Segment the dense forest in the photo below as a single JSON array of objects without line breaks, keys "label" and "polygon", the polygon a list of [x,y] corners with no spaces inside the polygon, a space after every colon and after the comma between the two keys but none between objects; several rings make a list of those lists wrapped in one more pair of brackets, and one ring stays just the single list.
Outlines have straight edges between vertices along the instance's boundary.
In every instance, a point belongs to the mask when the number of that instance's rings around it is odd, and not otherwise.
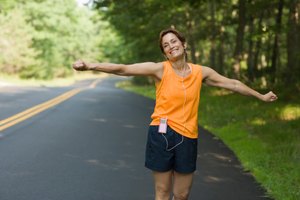
[{"label": "dense forest", "polygon": [[223,1],[215,0],[192,0],[188,1],[180,0],[167,1],[151,0],[144,1],[138,0],[117,1],[109,0],[97,0],[96,7],[123,37],[126,41],[126,49],[130,50],[128,55],[132,61],[159,60],[161,59],[156,43],[160,30],[169,27],[175,27],[184,33],[188,39],[189,55],[191,62],[212,66],[219,72],[228,76],[238,78],[261,87],[272,87],[276,85],[295,86],[299,89],[300,65],[300,25],[299,20],[300,0],[227,0]]},{"label": "dense forest", "polygon": [[16,0],[12,1],[1,1],[0,6],[0,65],[1,73],[12,74],[16,74],[25,79],[33,78],[36,79],[51,79],[57,77],[64,77],[72,75],[71,63],[76,59],[81,58],[93,59],[95,60],[101,58],[101,49],[99,45],[102,41],[103,35],[109,35],[109,30],[108,23],[98,20],[96,14],[82,6],[78,6],[75,0]]},{"label": "dense forest", "polygon": [[0,11],[0,65],[1,73],[19,74],[22,78],[39,78],[46,79],[71,75],[72,71],[70,65],[76,58],[84,58],[93,60],[130,63],[148,61],[161,61],[163,58],[158,46],[158,34],[162,29],[173,27],[184,33],[188,40],[189,61],[209,66],[221,73],[230,77],[238,78],[258,88],[281,86],[287,88],[300,90],[300,25],[299,18],[300,0],[221,0],[174,0],[170,1],[150,0],[128,0],[124,1],[104,0],[94,0],[86,1],[85,7],[77,5],[75,0],[27,0],[5,1],[1,0]]}]

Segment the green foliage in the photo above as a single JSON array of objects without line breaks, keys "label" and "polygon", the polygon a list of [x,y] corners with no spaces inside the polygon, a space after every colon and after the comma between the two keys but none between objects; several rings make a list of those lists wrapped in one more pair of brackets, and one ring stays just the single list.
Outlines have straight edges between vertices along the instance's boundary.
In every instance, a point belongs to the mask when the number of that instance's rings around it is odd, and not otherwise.
[{"label": "green foliage", "polygon": [[[230,93],[222,90],[218,90],[204,87],[201,96],[201,104],[199,112],[199,122],[219,137],[235,152],[246,170],[250,170],[256,178],[268,191],[275,199],[299,199],[300,195],[299,191],[300,171],[299,165],[300,161],[300,139],[299,135],[300,105],[299,98],[297,101],[288,103],[279,99],[276,103],[269,104]],[[222,103],[220,105],[220,99],[222,99]]]},{"label": "green foliage", "polygon": [[[131,63],[149,61],[160,61],[164,59],[161,53],[157,42],[159,32],[164,28],[175,27],[184,33],[188,40],[188,49],[189,61],[210,66],[222,74],[231,77],[234,71],[233,67],[235,47],[237,43],[242,44],[240,50],[240,79],[261,87],[290,84],[289,77],[293,77],[293,86],[300,88],[298,79],[300,70],[298,55],[300,51],[299,38],[299,21],[294,17],[299,15],[299,1],[288,1],[276,0],[271,2],[262,0],[252,1],[240,1],[234,0],[219,1],[215,0],[187,1],[178,0],[170,1],[148,0],[129,0],[125,1],[107,0],[94,0],[95,9],[98,14],[85,8],[77,6],[74,0],[27,0],[17,0],[13,1],[2,1],[0,7],[0,18],[11,16],[8,20],[14,20],[13,24],[7,23],[0,24],[3,50],[3,43],[8,44],[14,34],[20,34],[21,30],[26,31],[24,39],[16,35],[19,44],[28,47],[22,53],[12,46],[11,51],[28,61],[21,66],[11,67],[16,65],[4,63],[4,57],[8,60],[6,49],[1,59],[1,68],[11,68],[12,73],[21,72],[24,68],[23,77],[49,78],[71,74],[70,63],[79,58],[112,62]],[[245,18],[242,42],[237,33],[239,25],[239,2],[245,2]],[[3,33],[5,29],[12,29],[14,25],[23,28],[8,36]],[[21,10],[22,20],[11,14]],[[278,15],[280,2],[283,2],[282,14]]]},{"label": "green foliage", "polygon": [[128,91],[137,93],[150,98],[155,99],[155,93],[156,95],[155,87],[152,86],[154,85],[150,85],[144,86],[133,84],[133,82],[131,81],[121,81],[116,84],[116,87],[124,89]]},{"label": "green foliage", "polygon": [[[137,1],[102,1],[99,4],[102,10],[101,11],[104,15],[124,38],[127,45],[125,47],[129,52],[133,54],[131,57],[128,57],[128,62],[135,62],[149,60],[158,60],[162,58],[158,47],[158,43],[156,43],[158,34],[162,27],[166,28],[170,26],[165,20],[166,18],[162,15],[167,14],[171,15],[173,13],[166,13],[159,12],[169,6],[169,5],[163,2],[160,3],[156,1],[145,1],[141,2]],[[176,4],[172,4],[173,7]]]},{"label": "green foliage", "polygon": [[[14,1],[6,0],[1,0],[0,3],[0,13],[3,12],[7,12],[5,11],[10,10],[12,9],[18,5],[23,4],[25,4],[27,0],[12,0]],[[29,0],[27,1],[31,1],[33,0]]]},{"label": "green foliage", "polygon": [[93,37],[96,32],[93,26],[95,25],[88,19],[91,17],[86,10],[77,8],[75,2],[71,0],[58,1],[58,0],[53,1],[47,0],[40,3],[32,2],[27,3],[25,7],[26,13],[26,21],[36,30],[33,33],[33,48],[38,50],[39,54],[36,58],[41,61],[41,66],[29,67],[25,69],[24,73],[21,74],[22,77],[27,78],[33,77],[38,78],[47,79],[55,77],[63,77],[68,75],[71,73],[70,64],[77,58],[82,56],[95,58],[95,37]]},{"label": "green foliage", "polygon": [[39,63],[34,59],[37,54],[37,51],[31,47],[32,43],[32,37],[31,33],[35,30],[29,25],[28,25],[24,19],[24,13],[21,9],[17,8],[8,13],[4,15],[0,15],[0,22],[1,26],[0,31],[0,67],[1,71],[11,74],[20,72],[24,66],[38,65]]},{"label": "green foliage", "polygon": [[[147,60],[160,61],[163,59],[158,44],[158,35],[161,30],[170,27],[174,27],[182,31],[188,37],[188,51],[190,59],[195,62],[201,59],[201,64],[209,64],[210,40],[208,40],[211,36],[210,16],[207,12],[209,9],[210,4],[205,1],[183,1],[179,0],[173,1],[158,1],[154,0],[148,1],[138,1],[134,0],[118,2],[109,0],[105,1],[96,1],[97,7],[100,11],[111,23],[127,42],[131,44],[130,52],[134,54],[133,60],[128,60],[132,62],[139,62]],[[219,10],[223,12],[218,14],[218,19],[220,20],[217,25],[219,29],[224,28],[225,20],[229,21],[224,14],[228,14],[228,12],[224,12],[225,9],[230,10],[231,8],[227,1],[223,3],[219,2]],[[234,29],[228,26],[223,37],[228,44],[225,50],[227,52],[232,51],[231,39],[235,34]],[[193,47],[197,47],[196,51]]]},{"label": "green foliage", "polygon": [[126,51],[126,47],[130,45],[125,43],[124,38],[120,36],[108,22],[104,20],[102,16],[98,15],[98,16],[94,15],[93,18],[94,23],[97,24],[97,38],[96,42],[98,50],[96,54],[97,59],[101,62],[109,62],[120,63],[127,62],[129,57],[131,57],[131,53],[130,51]]},{"label": "green foliage", "polygon": [[151,78],[139,76],[135,76],[137,77],[133,77],[132,80],[133,84],[138,85],[151,85],[149,84],[153,83],[153,79]]},{"label": "green foliage", "polygon": [[[277,85],[286,85],[289,77],[293,77],[294,82],[299,86],[300,79],[294,77],[299,77],[300,66],[297,52],[300,52],[300,46],[299,42],[300,32],[298,31],[300,26],[299,20],[296,20],[299,13],[299,1],[284,1],[280,0],[270,1],[261,0],[249,1],[228,0],[224,1],[219,1],[215,0],[209,1],[187,1],[177,0],[171,1],[149,0],[144,1],[140,0],[129,0],[125,1],[107,0],[95,0],[96,9],[110,22],[124,39],[126,45],[123,47],[131,54],[127,58],[127,62],[161,61],[163,58],[157,45],[158,35],[161,30],[172,26],[180,30],[187,36],[188,42],[188,52],[191,63],[192,62],[210,66],[222,74],[232,77],[234,69],[233,64],[235,60],[233,56],[235,49],[237,43],[241,44],[240,50],[240,67],[238,77],[249,84],[254,84],[262,88]],[[238,32],[240,12],[239,3],[244,3],[245,9],[241,13],[245,15],[242,33],[243,37],[238,37]],[[283,2],[282,14],[279,16],[279,5]],[[292,64],[288,64],[288,57],[289,59]],[[276,56],[274,60],[272,56]]]},{"label": "green foliage", "polygon": [[109,39],[103,39],[110,33],[106,29],[108,26],[106,22],[105,26],[101,20],[97,21],[95,13],[89,10],[85,7],[80,7],[76,5],[75,0],[44,0],[40,1],[34,0],[29,1],[20,1],[7,3],[3,4],[6,9],[5,12],[0,13],[0,48],[1,52],[0,59],[0,68],[3,73],[17,73],[23,78],[50,79],[56,77],[64,77],[72,74],[71,63],[80,58],[91,60],[102,59],[107,55],[103,54],[99,54],[100,49],[105,50],[101,42],[108,46],[108,41],[112,41],[114,48],[116,47],[113,34],[112,33]]}]

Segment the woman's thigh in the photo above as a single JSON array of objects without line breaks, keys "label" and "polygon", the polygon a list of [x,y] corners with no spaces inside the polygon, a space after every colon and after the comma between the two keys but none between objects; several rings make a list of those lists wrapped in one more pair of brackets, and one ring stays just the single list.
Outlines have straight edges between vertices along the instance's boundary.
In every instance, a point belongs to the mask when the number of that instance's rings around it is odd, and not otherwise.
[{"label": "woman's thigh", "polygon": [[194,173],[183,174],[183,173],[174,172],[174,180],[173,193],[176,200],[176,197],[181,197],[177,199],[187,199],[189,195],[192,185],[194,174]]},{"label": "woman's thigh", "polygon": [[155,186],[155,199],[169,199],[172,189],[173,171],[171,170],[167,172],[161,172],[153,171],[154,182]]},{"label": "woman's thigh", "polygon": [[153,171],[153,174],[155,186],[162,187],[164,187],[166,189],[171,190],[173,174],[173,171],[171,170],[167,172],[161,172]]}]

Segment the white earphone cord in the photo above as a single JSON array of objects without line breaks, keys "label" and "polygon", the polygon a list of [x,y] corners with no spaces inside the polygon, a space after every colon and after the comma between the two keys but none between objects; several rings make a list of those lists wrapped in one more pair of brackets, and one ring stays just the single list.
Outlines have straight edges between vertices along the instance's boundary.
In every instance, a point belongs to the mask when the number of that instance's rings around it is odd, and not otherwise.
[{"label": "white earphone cord", "polygon": [[[166,150],[169,151],[173,150],[174,149],[178,146],[183,143],[184,139],[183,135],[180,136],[182,137],[181,141],[171,148],[169,148],[169,144],[167,138],[162,134],[166,142]],[[184,118],[185,111],[186,95],[186,89],[184,85],[184,79],[182,76],[182,86],[184,90],[184,96],[183,111],[183,116]],[[183,132],[185,132],[186,128],[186,120],[185,118],[184,128]]]}]

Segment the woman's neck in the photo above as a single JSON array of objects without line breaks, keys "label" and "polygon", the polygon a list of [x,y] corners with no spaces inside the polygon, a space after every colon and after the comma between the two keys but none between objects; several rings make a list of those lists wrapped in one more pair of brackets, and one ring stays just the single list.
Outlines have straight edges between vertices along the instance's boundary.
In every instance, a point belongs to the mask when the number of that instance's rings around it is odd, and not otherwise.
[{"label": "woman's neck", "polygon": [[189,68],[187,64],[185,59],[181,59],[174,61],[170,61],[170,62],[172,66],[175,70],[182,71],[186,69],[187,68]]},{"label": "woman's neck", "polygon": [[189,75],[192,71],[190,70],[192,70],[188,64],[185,59],[179,59],[181,60],[173,61],[169,61],[172,67],[176,74],[182,77],[183,78],[184,78]]}]

